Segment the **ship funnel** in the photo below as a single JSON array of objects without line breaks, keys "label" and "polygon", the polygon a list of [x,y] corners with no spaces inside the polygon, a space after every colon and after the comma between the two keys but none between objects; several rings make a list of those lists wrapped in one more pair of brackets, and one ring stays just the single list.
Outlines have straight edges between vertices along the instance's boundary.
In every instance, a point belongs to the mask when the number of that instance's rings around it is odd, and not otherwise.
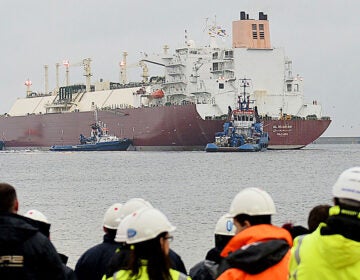
[{"label": "ship funnel", "polygon": [[233,21],[232,26],[232,44],[233,48],[261,49],[272,49],[271,45],[270,36],[269,23],[267,19],[267,15],[262,12],[259,12],[259,20],[249,19],[249,15],[242,11],[240,13],[240,20]]}]

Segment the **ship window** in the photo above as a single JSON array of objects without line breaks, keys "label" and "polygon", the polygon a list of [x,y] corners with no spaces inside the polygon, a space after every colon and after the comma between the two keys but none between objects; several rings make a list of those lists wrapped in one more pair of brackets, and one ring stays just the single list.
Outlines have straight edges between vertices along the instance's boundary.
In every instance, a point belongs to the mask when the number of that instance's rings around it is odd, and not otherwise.
[{"label": "ship window", "polygon": [[264,25],[263,24],[259,24],[259,30],[264,30]]},{"label": "ship window", "polygon": [[224,83],[219,83],[219,89],[224,89]]},{"label": "ship window", "polygon": [[257,32],[255,30],[253,33],[253,39],[257,39]]},{"label": "ship window", "polygon": [[219,67],[218,63],[213,63],[213,70],[216,71],[220,68]]},{"label": "ship window", "polygon": [[225,58],[233,58],[233,51],[232,50],[230,51],[225,51]]},{"label": "ship window", "polygon": [[257,30],[257,25],[256,24],[252,24],[252,30],[256,30],[255,31]]},{"label": "ship window", "polygon": [[260,33],[260,39],[264,39],[265,38],[264,33],[262,30]]},{"label": "ship window", "polygon": [[287,84],[287,91],[290,92],[292,91],[292,84]]},{"label": "ship window", "polygon": [[214,52],[216,53],[213,53],[213,59],[218,59],[218,52]]}]

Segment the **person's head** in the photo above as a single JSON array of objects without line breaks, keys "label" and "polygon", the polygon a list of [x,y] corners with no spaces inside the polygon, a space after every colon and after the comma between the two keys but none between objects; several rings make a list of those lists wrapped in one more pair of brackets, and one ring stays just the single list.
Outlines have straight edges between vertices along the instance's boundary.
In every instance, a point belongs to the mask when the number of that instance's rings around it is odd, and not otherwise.
[{"label": "person's head", "polygon": [[214,233],[215,239],[215,247],[219,249],[220,250],[222,250],[231,238],[235,235],[236,229],[236,228],[233,223],[233,219],[229,217],[228,213],[220,217],[216,224]]},{"label": "person's head", "polygon": [[306,228],[300,225],[295,225],[291,222],[289,222],[282,225],[282,228],[286,229],[291,234],[292,238],[293,239],[298,236],[301,235],[310,233],[308,232],[310,231]]},{"label": "person's head", "polygon": [[129,221],[132,219],[131,214],[123,218],[119,224],[119,225],[116,231],[116,235],[114,241],[122,244],[126,243],[127,237],[127,233]]},{"label": "person's head", "polygon": [[340,208],[357,211],[360,211],[360,167],[354,167],[348,169],[341,173],[333,187],[333,191],[332,189],[335,205],[341,206]]},{"label": "person's head", "polygon": [[308,226],[309,232],[314,232],[321,222],[325,222],[329,216],[329,210],[331,207],[331,205],[325,204],[321,204],[323,205],[318,205],[313,208],[312,209],[309,213],[308,220]]},{"label": "person's head", "polygon": [[122,213],[122,218],[123,218],[142,208],[146,208],[148,207],[152,208],[153,207],[150,202],[142,198],[132,198],[130,199],[124,203],[121,213]]},{"label": "person's head", "polygon": [[18,209],[18,203],[16,191],[14,187],[9,184],[5,183],[0,183],[0,212],[17,213]]},{"label": "person's head", "polygon": [[37,210],[33,209],[28,211],[23,215],[26,217],[30,218],[34,220],[40,221],[45,223],[49,223],[49,222],[46,216],[41,212]]},{"label": "person's head", "polygon": [[265,191],[261,189],[253,187],[243,189],[237,194],[233,200],[230,207],[229,215],[234,218],[234,224],[236,227],[236,231],[237,233],[243,230],[248,227],[255,225],[262,224],[271,224],[271,215],[275,214],[276,210],[275,205],[270,195]]},{"label": "person's head", "polygon": [[113,236],[115,236],[116,232],[116,230],[120,222],[122,217],[122,213],[121,211],[122,207],[122,203],[115,203],[108,208],[104,215],[103,222],[103,228],[105,232]]},{"label": "person's head", "polygon": [[173,237],[169,234],[175,230],[175,228],[163,213],[157,209],[146,207],[148,208],[143,208],[131,214],[127,225],[127,234],[126,243],[132,247],[129,265],[133,275],[137,275],[139,271],[139,260],[147,259],[147,269],[150,280],[161,279],[171,279],[169,271],[170,266],[169,253],[170,247],[169,243]]},{"label": "person's head", "polygon": [[38,228],[40,232],[46,236],[46,237],[50,238],[50,226],[51,226],[47,218],[47,217],[41,212],[37,210],[34,209],[27,211],[23,216],[28,218],[32,220],[31,224],[32,224]]}]

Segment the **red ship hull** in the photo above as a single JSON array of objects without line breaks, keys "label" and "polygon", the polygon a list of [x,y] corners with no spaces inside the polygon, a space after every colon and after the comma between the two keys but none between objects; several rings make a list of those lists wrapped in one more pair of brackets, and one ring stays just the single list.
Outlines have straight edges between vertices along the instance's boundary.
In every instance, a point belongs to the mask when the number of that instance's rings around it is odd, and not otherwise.
[{"label": "red ship hull", "polygon": [[270,139],[268,149],[274,150],[276,149],[280,150],[289,149],[300,149],[313,142],[321,136],[325,131],[331,123],[330,118],[325,120],[264,120],[264,131],[268,132]]},{"label": "red ship hull", "polygon": [[[98,111],[98,118],[108,126],[110,133],[120,137],[125,137],[133,140],[134,145],[137,150],[203,150],[207,143],[213,142],[215,133],[222,130],[223,120],[203,120],[196,111],[196,104],[187,104],[189,105],[138,108],[104,111]],[[21,116],[0,116],[0,136],[5,142],[6,148],[26,148],[30,147],[47,148],[53,145],[73,145],[79,143],[79,135],[90,131],[90,126],[94,121],[94,112],[73,112],[57,114],[45,114]],[[268,132],[270,136],[269,149],[299,149],[313,142],[327,129],[331,120],[293,120],[289,121],[265,120],[263,130]]]}]

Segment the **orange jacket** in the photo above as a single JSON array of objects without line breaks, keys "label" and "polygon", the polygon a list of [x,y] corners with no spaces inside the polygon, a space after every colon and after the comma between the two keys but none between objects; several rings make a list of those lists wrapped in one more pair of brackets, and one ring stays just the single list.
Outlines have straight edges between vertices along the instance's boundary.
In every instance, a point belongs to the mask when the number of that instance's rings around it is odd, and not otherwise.
[{"label": "orange jacket", "polygon": [[[217,279],[217,280],[264,279],[282,279],[287,280],[289,275],[289,268],[290,249],[292,245],[292,238],[290,234],[287,230],[272,225],[264,224],[249,227],[234,236],[225,247],[220,256],[231,258],[231,253],[238,252],[240,248],[242,253],[248,249],[242,246],[254,244],[260,242],[259,244],[264,244],[268,241],[277,240],[285,240],[289,247],[288,250],[286,244],[284,255],[281,260],[277,263],[256,274],[252,274],[238,268],[230,268],[224,271]],[[260,248],[260,246],[252,246],[252,248]],[[251,261],[247,265],[251,268]]]}]

